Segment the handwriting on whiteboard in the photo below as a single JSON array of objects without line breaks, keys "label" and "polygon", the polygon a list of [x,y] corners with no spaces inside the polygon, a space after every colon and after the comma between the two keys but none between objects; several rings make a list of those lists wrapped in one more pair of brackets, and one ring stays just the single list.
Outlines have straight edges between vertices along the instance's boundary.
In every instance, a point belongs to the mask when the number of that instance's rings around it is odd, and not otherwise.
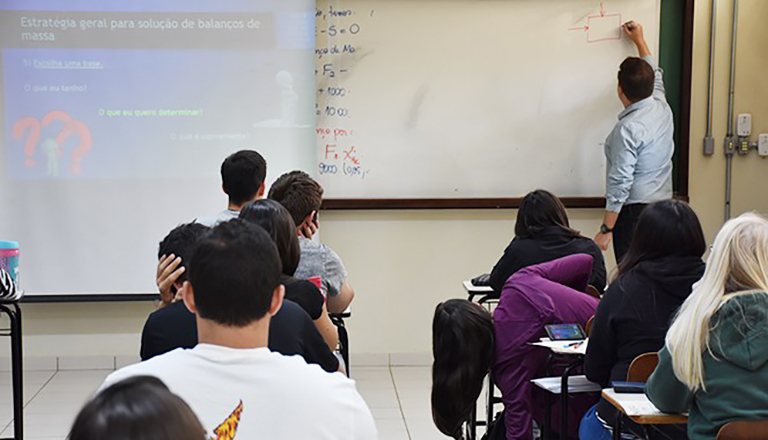
[{"label": "handwriting on whiteboard", "polygon": [[365,147],[357,142],[352,127],[355,111],[347,97],[355,92],[344,83],[349,71],[348,66],[353,65],[360,48],[357,38],[365,32],[366,21],[372,19],[375,11],[369,10],[364,13],[351,9],[336,9],[331,4],[326,8],[316,8],[316,39],[317,43],[315,51],[316,60],[315,73],[317,87],[316,120],[317,125],[316,136],[318,172],[320,176],[363,179],[372,171],[365,164]]}]

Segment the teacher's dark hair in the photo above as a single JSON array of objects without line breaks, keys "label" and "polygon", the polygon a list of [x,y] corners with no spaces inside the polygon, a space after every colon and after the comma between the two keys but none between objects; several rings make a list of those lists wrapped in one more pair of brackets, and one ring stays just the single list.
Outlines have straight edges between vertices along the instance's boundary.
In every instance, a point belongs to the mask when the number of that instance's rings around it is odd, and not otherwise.
[{"label": "teacher's dark hair", "polygon": [[136,376],[117,383],[104,390],[82,408],[71,429],[68,440],[101,440],[105,439],[116,440],[173,440],[177,439],[206,440],[205,430],[189,406],[179,397],[171,393],[165,385],[157,378],[148,376]]},{"label": "teacher's dark hair", "polygon": [[618,75],[618,82],[625,96],[633,103],[650,97],[653,93],[655,78],[655,74],[650,64],[641,58],[633,57],[628,57],[622,63]]},{"label": "teacher's dark hair", "polygon": [[515,236],[522,238],[529,238],[534,237],[547,228],[556,227],[574,236],[578,236],[581,234],[570,227],[569,220],[563,203],[553,194],[546,190],[538,189],[527,194],[522,200],[518,212],[515,227]]},{"label": "teacher's dark hair", "polygon": [[456,439],[462,438],[461,426],[467,420],[481,392],[484,378],[490,370],[494,356],[494,334],[492,316],[480,306],[465,300],[453,299],[440,304],[436,307],[433,323],[433,345],[432,390],[431,397],[433,421],[438,429],[444,434]]},{"label": "teacher's dark hair", "polygon": [[288,210],[275,200],[261,199],[248,204],[240,211],[239,218],[262,227],[272,238],[277,246],[282,264],[282,271],[284,275],[293,276],[299,264],[300,258],[300,248],[295,224]]},{"label": "teacher's dark hair", "polygon": [[703,231],[697,215],[687,203],[672,199],[654,203],[646,207],[640,215],[629,250],[618,266],[618,276],[629,272],[641,262],[672,256],[689,256],[701,258],[706,251],[706,243]]}]

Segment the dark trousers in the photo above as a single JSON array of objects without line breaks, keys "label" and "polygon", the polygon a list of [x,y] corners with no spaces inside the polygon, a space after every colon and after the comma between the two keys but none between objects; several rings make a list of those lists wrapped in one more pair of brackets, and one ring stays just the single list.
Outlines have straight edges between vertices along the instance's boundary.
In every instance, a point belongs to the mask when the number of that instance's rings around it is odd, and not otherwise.
[{"label": "dark trousers", "polygon": [[640,215],[647,205],[645,204],[632,204],[623,206],[616,223],[614,227],[613,236],[613,240],[614,252],[617,264],[620,263],[630,247]]}]

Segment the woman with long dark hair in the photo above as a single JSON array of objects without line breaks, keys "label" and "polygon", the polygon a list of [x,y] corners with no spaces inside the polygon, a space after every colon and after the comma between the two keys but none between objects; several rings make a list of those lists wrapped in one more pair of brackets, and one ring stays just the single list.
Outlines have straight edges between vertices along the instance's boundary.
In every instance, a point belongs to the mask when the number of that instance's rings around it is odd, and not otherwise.
[{"label": "woman with long dark hair", "polygon": [[[584,326],[597,307],[597,300],[584,292],[592,269],[592,259],[589,255],[578,254],[522,269],[515,274],[505,286],[491,325],[490,315],[477,305],[463,300],[451,300],[437,307],[433,324],[433,352],[434,356],[432,400],[434,424],[445,434],[457,438],[461,437],[460,426],[467,418],[480,393],[484,377],[491,366],[496,384],[501,392],[505,410],[503,430],[507,439],[532,439],[534,418],[543,422],[543,395],[535,395],[531,380],[546,375],[546,364],[550,351],[530,344],[546,336],[545,326],[549,324],[579,324]],[[569,403],[570,434],[576,434],[578,421],[595,400],[578,396]],[[560,406],[553,404],[553,411],[557,414]]]},{"label": "woman with long dark hair", "polygon": [[281,259],[283,276],[281,282],[286,288],[285,298],[298,304],[307,311],[321,334],[331,350],[336,350],[338,343],[338,331],[331,321],[327,311],[325,300],[319,288],[307,280],[300,280],[293,277],[300,260],[300,249],[295,224],[289,212],[280,204],[273,200],[261,199],[253,202],[242,208],[239,217],[244,220],[254,223],[265,229],[276,243]]},{"label": "woman with long dark hair", "polygon": [[467,300],[453,299],[439,304],[436,308],[433,321],[433,350],[434,362],[432,370],[433,387],[431,396],[433,420],[438,429],[444,434],[456,439],[461,439],[461,426],[468,418],[481,392],[484,378],[490,371],[494,356],[494,329],[491,314],[480,306]]},{"label": "woman with long dark hair", "polygon": [[515,225],[515,236],[491,272],[490,285],[499,296],[504,285],[512,274],[525,267],[550,261],[573,254],[584,253],[593,257],[593,266],[589,281],[600,293],[606,286],[606,269],[602,252],[593,240],[583,236],[571,227],[564,205],[557,197],[548,191],[539,189],[531,192],[524,197],[519,208]]},{"label": "woman with long dark hair", "polygon": [[102,391],[83,407],[77,417],[68,436],[68,440],[174,440],[178,439],[199,440],[206,440],[205,430],[189,406],[179,397],[171,393],[165,385],[158,378],[147,376],[136,376],[115,384]]},{"label": "woman with long dark hair", "polygon": [[[618,274],[601,301],[596,313],[585,360],[585,373],[589,379],[607,388],[612,381],[625,381],[630,364],[635,357],[648,352],[657,352],[663,347],[665,336],[675,313],[690,294],[693,286],[704,273],[703,255],[707,248],[701,225],[694,211],[685,201],[665,200],[649,205],[640,216],[630,248],[618,268]],[[601,401],[594,410],[589,412],[582,426],[582,438],[597,439],[610,434],[602,426],[611,426],[617,414],[609,403]]]}]

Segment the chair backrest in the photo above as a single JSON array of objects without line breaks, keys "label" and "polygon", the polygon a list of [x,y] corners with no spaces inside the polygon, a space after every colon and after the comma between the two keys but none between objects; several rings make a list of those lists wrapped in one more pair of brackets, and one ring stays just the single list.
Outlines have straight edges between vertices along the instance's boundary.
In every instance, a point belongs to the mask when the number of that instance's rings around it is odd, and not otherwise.
[{"label": "chair backrest", "polygon": [[585,329],[584,329],[587,336],[587,337],[591,336],[591,333],[594,320],[594,315],[591,317],[590,317],[586,324]]},{"label": "chair backrest", "polygon": [[721,428],[717,436],[717,440],[762,440],[767,438],[768,434],[768,420],[757,420],[753,421],[734,421],[727,424]]},{"label": "chair backrest", "polygon": [[591,285],[588,285],[585,293],[599,300],[601,299],[600,293],[597,288]]},{"label": "chair backrest", "polygon": [[646,382],[655,369],[658,364],[658,353],[653,352],[640,355],[635,358],[630,365],[627,375],[627,382]]}]

